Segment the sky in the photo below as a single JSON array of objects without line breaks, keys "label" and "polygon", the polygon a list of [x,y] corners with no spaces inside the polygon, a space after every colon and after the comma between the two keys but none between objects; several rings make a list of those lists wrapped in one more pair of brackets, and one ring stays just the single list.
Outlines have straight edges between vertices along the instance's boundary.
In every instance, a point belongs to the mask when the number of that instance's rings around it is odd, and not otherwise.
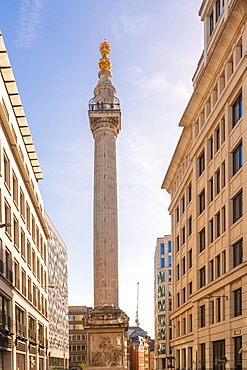
[{"label": "sky", "polygon": [[117,140],[119,229],[119,306],[130,318],[130,325],[135,325],[137,298],[137,282],[139,282],[139,324],[150,336],[154,336],[154,251],[157,237],[170,234],[170,217],[168,211],[170,196],[161,186],[181,131],[178,124],[192,92],[192,78],[203,50],[203,25],[198,14],[202,0],[19,0],[1,0],[0,26],[44,177],[39,183],[46,211],[68,248],[69,256],[69,305],[82,305],[93,306],[92,216],[93,194],[93,140],[88,121],[88,102],[98,81],[98,62],[101,56],[98,47],[101,41],[106,39],[111,43],[112,81],[116,88],[122,111],[122,129]]}]

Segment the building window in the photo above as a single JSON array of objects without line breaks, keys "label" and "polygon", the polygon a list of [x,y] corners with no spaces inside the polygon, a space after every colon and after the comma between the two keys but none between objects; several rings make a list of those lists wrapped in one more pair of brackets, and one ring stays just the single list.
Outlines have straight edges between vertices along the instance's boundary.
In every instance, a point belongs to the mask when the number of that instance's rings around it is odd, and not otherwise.
[{"label": "building window", "polygon": [[158,282],[159,284],[165,282],[165,271],[159,271],[157,275]]},{"label": "building window", "polygon": [[221,299],[219,296],[216,300],[216,321],[219,322],[221,321]]},{"label": "building window", "polygon": [[212,35],[214,28],[214,12],[212,11],[209,18],[209,26],[210,36]]},{"label": "building window", "polygon": [[14,245],[17,249],[18,251],[19,249],[19,223],[15,216],[13,216],[13,225],[14,241]]},{"label": "building window", "polygon": [[6,279],[10,281],[12,283],[13,283],[13,279],[12,262],[12,257],[11,252],[6,249],[5,251],[5,255],[6,271]]},{"label": "building window", "polygon": [[240,94],[235,101],[232,106],[232,127],[234,127],[242,116],[242,93],[240,93]]},{"label": "building window", "polygon": [[180,278],[180,264],[178,263],[176,267],[177,273],[177,280],[181,279]]},{"label": "building window", "polygon": [[158,315],[158,324],[159,326],[164,325],[165,325],[165,316],[163,313],[162,315]]},{"label": "building window", "polygon": [[177,307],[180,307],[180,294],[178,291],[177,296]]},{"label": "building window", "polygon": [[209,196],[210,202],[213,200],[214,196],[213,180],[213,176],[209,181]]},{"label": "building window", "polygon": [[189,270],[192,266],[192,250],[191,248],[188,252],[188,268]]},{"label": "building window", "polygon": [[172,267],[172,256],[168,256],[168,267]]},{"label": "building window", "polygon": [[219,125],[215,131],[215,151],[217,152],[219,150],[220,146],[220,128]]},{"label": "building window", "polygon": [[220,190],[220,169],[218,169],[215,174],[215,179],[216,183],[215,188],[216,195],[219,194]]},{"label": "building window", "polygon": [[162,300],[158,301],[158,311],[160,312],[165,310],[165,300]]},{"label": "building window", "polygon": [[183,274],[184,276],[186,269],[185,257],[183,257],[181,264],[182,276]]},{"label": "building window", "polygon": [[193,347],[188,347],[188,368],[191,369],[192,369],[193,365]]},{"label": "building window", "polygon": [[215,217],[216,219],[216,238],[220,236],[220,223],[221,225],[220,220],[220,212],[218,212]]},{"label": "building window", "polygon": [[199,233],[199,252],[202,252],[205,248],[205,228],[203,228]]},{"label": "building window", "polygon": [[204,172],[205,168],[205,159],[204,150],[200,155],[198,161],[199,159],[199,176]]},{"label": "building window", "polygon": [[24,194],[21,188],[20,191],[20,213],[23,219],[24,221],[25,219],[25,199]]},{"label": "building window", "polygon": [[171,253],[172,251],[172,242],[170,241],[168,241],[168,253]]},{"label": "building window", "polygon": [[189,283],[189,294],[190,296],[193,292],[192,285],[193,284],[191,280]]},{"label": "building window", "polygon": [[233,175],[241,168],[243,164],[242,151],[242,141],[234,150],[232,153],[233,167]]},{"label": "building window", "polygon": [[213,281],[214,279],[214,260],[212,260],[214,259],[210,260],[209,264],[210,270],[210,281]]},{"label": "building window", "polygon": [[211,161],[213,157],[213,136],[211,136],[209,140],[209,161]]},{"label": "building window", "polygon": [[13,171],[12,178],[12,186],[13,196],[13,200],[18,207],[18,181],[16,176],[14,172]]},{"label": "building window", "polygon": [[188,235],[189,237],[192,233],[192,216],[190,216],[188,220]]},{"label": "building window", "polygon": [[158,286],[158,298],[166,296],[165,295],[165,287],[163,284],[162,286]]},{"label": "building window", "polygon": [[224,188],[225,184],[225,162],[226,161],[222,162],[221,167],[221,187]]},{"label": "building window", "polygon": [[164,258],[160,258],[160,268],[164,268],[165,266],[165,259]]},{"label": "building window", "polygon": [[236,317],[242,315],[242,289],[240,288],[238,289],[233,292],[234,294],[234,317]]},{"label": "building window", "polygon": [[5,184],[8,188],[10,191],[10,162],[6,153],[4,151],[3,155],[4,167],[4,182]]},{"label": "building window", "polygon": [[188,187],[188,193],[187,191],[188,195],[188,204],[192,199],[192,184],[190,183]]},{"label": "building window", "polygon": [[188,328],[189,332],[192,332],[193,330],[193,325],[192,314],[190,314],[189,317],[189,323]]},{"label": "building window", "polygon": [[199,284],[200,288],[204,286],[205,286],[206,283],[205,278],[206,277],[205,270],[205,266],[199,270]]},{"label": "building window", "polygon": [[164,255],[164,243],[161,243],[160,246],[160,255]]},{"label": "building window", "polygon": [[213,217],[209,222],[209,243],[212,243],[214,240],[214,226]]},{"label": "building window", "polygon": [[184,226],[181,231],[181,238],[182,246],[185,242],[185,226]]},{"label": "building window", "polygon": [[185,197],[183,196],[181,200],[181,213],[183,214],[185,211]]},{"label": "building window", "polygon": [[220,16],[221,12],[220,4],[220,0],[216,0],[216,22],[217,22]]},{"label": "building window", "polygon": [[220,277],[221,273],[221,262],[220,253],[217,257],[216,255],[216,278]]},{"label": "building window", "polygon": [[[213,344],[213,359],[218,358],[224,358],[225,356],[225,340],[221,340],[212,342]],[[213,370],[224,370],[225,368],[225,366],[223,365],[213,365]]]},{"label": "building window", "polygon": [[176,217],[176,223],[180,222],[179,221],[179,207],[177,207],[175,211]]},{"label": "building window", "polygon": [[180,248],[179,234],[176,238],[176,252],[178,252]]},{"label": "building window", "polygon": [[19,264],[15,259],[14,261],[14,278],[15,286],[19,291],[20,289],[20,269]]},{"label": "building window", "polygon": [[182,303],[185,303],[186,301],[186,290],[185,286],[182,290]]},{"label": "building window", "polygon": [[224,250],[222,253],[222,274],[226,273],[226,253]]},{"label": "building window", "polygon": [[201,328],[205,327],[205,305],[201,305],[203,306],[200,306],[200,326]]},{"label": "building window", "polygon": [[238,369],[241,370],[242,368],[242,337],[240,336],[238,337],[234,337],[234,368],[238,370]]},{"label": "building window", "polygon": [[26,222],[27,228],[30,232],[30,208],[27,202],[26,205]]},{"label": "building window", "polygon": [[214,300],[210,301],[211,317],[211,324],[214,324],[214,301],[212,301]]},{"label": "building window", "polygon": [[[5,212],[5,218],[4,223],[9,224],[11,224],[11,209],[8,203],[7,202],[6,200],[4,204]],[[10,236],[11,236],[11,226],[7,226],[5,229],[6,233]]]},{"label": "building window", "polygon": [[182,326],[183,324],[183,330],[182,328],[183,332],[184,336],[186,333],[186,318],[183,318],[183,322]]},{"label": "building window", "polygon": [[21,228],[21,234],[20,232],[21,236],[20,238],[21,244],[21,256],[24,258],[22,259],[26,259],[26,244],[24,231]]},{"label": "building window", "polygon": [[222,227],[222,232],[225,232],[226,228],[226,217],[225,206],[223,206],[221,210]]},{"label": "building window", "polygon": [[203,190],[199,195],[199,214],[201,214],[205,209],[205,191]]},{"label": "building window", "polygon": [[238,219],[242,217],[243,210],[242,209],[242,189],[233,199],[232,197],[233,207],[233,223],[237,221]]},{"label": "building window", "polygon": [[201,343],[203,344],[200,344],[200,349],[201,365],[201,370],[205,370],[206,368],[206,358],[205,343]]}]

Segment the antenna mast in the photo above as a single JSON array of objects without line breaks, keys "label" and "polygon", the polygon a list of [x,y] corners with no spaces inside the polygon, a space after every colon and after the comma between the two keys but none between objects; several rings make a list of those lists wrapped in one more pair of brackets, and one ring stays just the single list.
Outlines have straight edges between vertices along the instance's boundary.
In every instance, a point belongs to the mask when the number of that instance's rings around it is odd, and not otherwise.
[{"label": "antenna mast", "polygon": [[136,317],[136,321],[135,319],[136,326],[139,326],[140,325],[138,317],[138,313],[139,299],[139,282],[137,282],[137,304]]}]

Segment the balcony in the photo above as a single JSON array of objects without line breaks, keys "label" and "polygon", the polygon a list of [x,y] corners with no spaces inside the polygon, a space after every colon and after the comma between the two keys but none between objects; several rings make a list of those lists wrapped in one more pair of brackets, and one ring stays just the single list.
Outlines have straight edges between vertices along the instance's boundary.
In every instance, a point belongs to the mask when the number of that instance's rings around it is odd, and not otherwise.
[{"label": "balcony", "polygon": [[17,321],[16,324],[16,336],[22,339],[27,339],[27,329],[25,325]]},{"label": "balcony", "polygon": [[41,335],[39,335],[38,338],[38,342],[41,347],[44,347],[45,345],[45,338]]},{"label": "balcony", "polygon": [[6,279],[9,280],[9,281],[12,285],[13,281],[13,274],[12,270],[7,267],[6,270]]},{"label": "balcony", "polygon": [[0,273],[3,274],[4,272],[4,263],[2,259],[0,259]]},{"label": "balcony", "polygon": [[5,337],[0,334],[0,347],[11,348],[11,339],[7,337]]},{"label": "balcony", "polygon": [[89,110],[92,111],[97,111],[114,110],[120,110],[120,102],[118,98],[116,97],[114,98],[114,102],[112,103],[96,103],[94,97],[89,100]]},{"label": "balcony", "polygon": [[37,337],[36,331],[32,330],[34,329],[29,328],[28,331],[28,338],[30,342],[36,343]]},{"label": "balcony", "polygon": [[12,318],[9,316],[5,314],[1,311],[0,312],[0,331],[4,331],[7,332],[12,333]]}]

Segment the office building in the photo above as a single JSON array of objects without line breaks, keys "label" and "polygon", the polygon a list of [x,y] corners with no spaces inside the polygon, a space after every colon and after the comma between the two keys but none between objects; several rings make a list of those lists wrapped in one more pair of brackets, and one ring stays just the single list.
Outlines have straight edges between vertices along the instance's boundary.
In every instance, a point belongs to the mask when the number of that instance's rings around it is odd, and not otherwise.
[{"label": "office building", "polygon": [[87,350],[88,341],[87,340],[87,334],[83,326],[82,320],[85,315],[93,309],[91,307],[81,306],[69,306],[69,314],[68,318],[69,322],[69,368],[72,369],[86,369],[88,365]]},{"label": "office building", "polygon": [[173,261],[174,281],[173,287],[174,305],[171,317],[174,328],[174,336],[171,342],[175,359],[175,368],[212,369],[247,369],[247,342],[246,322],[247,316],[246,290],[247,278],[247,251],[244,247],[246,242],[247,182],[246,168],[247,115],[247,0],[203,0],[199,13],[204,25],[204,50],[193,78],[193,92],[179,124],[183,129],[162,186],[171,194],[170,212],[172,221]]},{"label": "office building", "polygon": [[49,235],[44,219],[44,206],[37,182],[42,179],[42,175],[38,160],[13,73],[3,39],[0,34],[0,369],[23,370],[35,369],[40,370],[47,370],[48,341],[47,292],[47,239]]},{"label": "office building", "polygon": [[156,361],[156,369],[166,369],[171,362],[171,352],[169,342],[172,336],[172,328],[170,320],[170,315],[172,308],[172,244],[170,235],[166,235],[161,238],[157,238],[155,251],[154,266],[154,315],[155,321],[154,325],[155,331],[154,353]]},{"label": "office building", "polygon": [[68,252],[67,248],[47,214],[45,212],[45,220],[50,236],[47,242],[48,258],[48,307],[49,329],[49,369],[64,369],[68,368],[69,362],[69,340],[68,317]]}]

